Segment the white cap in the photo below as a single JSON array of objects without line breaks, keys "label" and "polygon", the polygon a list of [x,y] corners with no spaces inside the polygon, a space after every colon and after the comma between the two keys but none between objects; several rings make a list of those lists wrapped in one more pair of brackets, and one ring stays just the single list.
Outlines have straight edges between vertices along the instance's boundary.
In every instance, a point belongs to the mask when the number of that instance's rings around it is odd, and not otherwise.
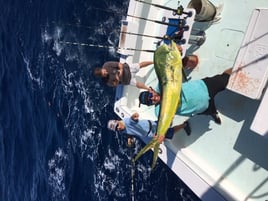
[{"label": "white cap", "polygon": [[118,124],[118,121],[116,120],[109,120],[107,124],[107,128],[113,131],[116,131],[116,128]]}]

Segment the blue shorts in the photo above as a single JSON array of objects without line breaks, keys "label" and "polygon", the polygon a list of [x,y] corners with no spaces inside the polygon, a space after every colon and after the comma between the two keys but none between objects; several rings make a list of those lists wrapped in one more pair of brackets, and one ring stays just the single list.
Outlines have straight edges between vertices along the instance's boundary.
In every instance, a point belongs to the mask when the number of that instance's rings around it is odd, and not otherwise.
[{"label": "blue shorts", "polygon": [[209,95],[210,96],[209,105],[207,109],[203,112],[200,114],[210,115],[217,114],[217,110],[215,105],[214,98],[216,95],[218,93],[224,90],[226,87],[228,83],[230,75],[226,73],[225,73],[211,77],[204,78],[203,80],[205,83],[208,89]]},{"label": "blue shorts", "polygon": [[170,139],[172,139],[174,134],[174,128],[173,127],[168,129],[166,134],[165,137],[165,138]]},{"label": "blue shorts", "polygon": [[[174,129],[175,128],[171,127],[167,130],[165,137],[166,138],[168,139],[172,139],[174,135]],[[154,122],[158,123],[158,121],[156,121]]]}]

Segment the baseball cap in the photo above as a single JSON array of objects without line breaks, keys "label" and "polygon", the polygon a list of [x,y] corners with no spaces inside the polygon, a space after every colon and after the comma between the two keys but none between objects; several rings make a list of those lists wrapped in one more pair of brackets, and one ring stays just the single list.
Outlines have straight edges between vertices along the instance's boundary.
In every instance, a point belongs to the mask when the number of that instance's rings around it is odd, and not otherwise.
[{"label": "baseball cap", "polygon": [[144,91],[140,93],[139,98],[139,108],[141,103],[142,104],[149,106],[153,105],[153,103],[151,99],[153,95],[154,94],[148,91]]},{"label": "baseball cap", "polygon": [[115,131],[117,130],[118,122],[117,120],[109,120],[107,124],[107,128],[110,130]]}]

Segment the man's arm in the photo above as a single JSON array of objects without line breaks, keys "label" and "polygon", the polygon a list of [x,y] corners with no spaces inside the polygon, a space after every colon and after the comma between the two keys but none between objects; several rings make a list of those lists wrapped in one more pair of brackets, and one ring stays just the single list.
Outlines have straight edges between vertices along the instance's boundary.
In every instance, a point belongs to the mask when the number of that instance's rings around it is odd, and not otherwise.
[{"label": "man's arm", "polygon": [[144,83],[138,82],[137,81],[136,86],[137,88],[144,89],[150,91],[150,87],[147,87]]}]

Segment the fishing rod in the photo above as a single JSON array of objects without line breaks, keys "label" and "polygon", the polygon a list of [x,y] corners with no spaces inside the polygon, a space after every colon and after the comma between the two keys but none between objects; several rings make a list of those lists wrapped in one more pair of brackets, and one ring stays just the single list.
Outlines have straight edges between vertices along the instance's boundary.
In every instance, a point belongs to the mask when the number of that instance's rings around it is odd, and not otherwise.
[{"label": "fishing rod", "polygon": [[128,16],[134,18],[143,20],[152,22],[160,24],[169,26],[178,27],[180,29],[182,29],[186,31],[189,30],[189,26],[187,25],[185,25],[185,20],[181,19],[178,19],[178,24],[175,24],[161,21],[149,19],[142,17],[130,15],[128,13]]},{"label": "fishing rod", "polygon": [[[180,15],[185,14],[189,17],[193,16],[192,15],[192,12],[191,11],[189,12],[185,12],[183,7],[182,5],[178,6],[178,8],[176,9],[161,5],[147,2],[145,1],[139,0],[135,0],[135,1],[143,3],[148,5],[157,7],[163,9],[173,11],[174,15],[177,15],[175,14]],[[180,2],[181,1],[178,1],[178,5]]]},{"label": "fishing rod", "polygon": [[126,32],[123,31],[119,33],[132,35],[139,36],[140,36],[152,38],[163,40],[165,39],[169,39],[170,37],[167,35],[162,36],[164,37],[158,36],[154,36],[143,34],[136,33],[130,32]]},{"label": "fishing rod", "polygon": [[175,33],[171,33],[172,36],[168,35],[164,35],[163,37],[159,36],[154,36],[143,34],[136,33],[130,32],[121,32],[119,33],[132,35],[139,36],[153,38],[161,40],[173,40],[177,43],[178,42],[181,44],[185,44],[186,40],[185,42],[185,39],[181,38],[183,37],[182,33],[179,32],[174,34]]},{"label": "fishing rod", "polygon": [[178,29],[177,33],[172,36],[173,37],[167,36],[163,36],[167,38],[163,38],[162,36],[161,40],[163,39],[167,39],[177,41],[175,42],[180,42],[180,44],[184,44],[186,42],[185,39],[183,39],[182,40],[184,31],[188,31],[190,29],[188,25],[185,25],[186,23],[185,19],[178,19],[178,24],[176,24],[165,22],[154,20],[149,19],[142,17],[130,15],[127,16],[131,17],[144,20],[150,21],[156,23],[165,25],[170,26],[172,26],[178,28]]},{"label": "fishing rod", "polygon": [[133,48],[123,48],[112,46],[95,44],[81,43],[74,42],[64,41],[59,41],[59,43],[64,44],[72,45],[81,46],[93,47],[102,48],[111,49],[122,50],[137,51],[146,52],[153,53],[156,51],[154,50],[139,49]]},{"label": "fishing rod", "polygon": [[127,16],[138,19],[142,19],[143,20],[152,22],[164,25],[170,26],[177,27],[178,25],[171,23],[161,21],[148,19],[143,17],[136,16],[130,15],[128,14]]}]

